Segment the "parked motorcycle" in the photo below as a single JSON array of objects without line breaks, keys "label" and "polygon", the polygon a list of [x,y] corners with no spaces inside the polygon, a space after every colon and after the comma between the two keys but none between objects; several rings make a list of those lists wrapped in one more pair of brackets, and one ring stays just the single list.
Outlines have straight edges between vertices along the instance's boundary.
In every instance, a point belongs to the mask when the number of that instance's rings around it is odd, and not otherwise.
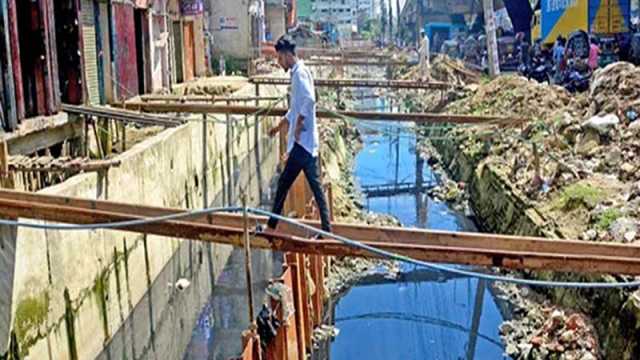
[{"label": "parked motorcycle", "polygon": [[636,65],[640,65],[640,32],[637,32],[633,34],[631,38],[630,51],[629,58],[630,56],[630,62],[631,62]]},{"label": "parked motorcycle", "polygon": [[589,35],[583,31],[578,31],[570,34],[565,51],[565,55],[566,64],[564,69],[560,75],[560,84],[566,88],[569,92],[579,92],[586,91],[589,87],[592,74],[592,70],[588,63],[590,44]]},{"label": "parked motorcycle", "polygon": [[562,84],[568,91],[573,93],[577,92],[581,92],[585,91],[589,89],[590,82],[592,74],[591,68],[589,67],[587,63],[582,64],[583,61],[580,59],[570,59],[567,65],[567,69],[564,73]]},{"label": "parked motorcycle", "polygon": [[547,60],[534,58],[530,64],[521,64],[519,67],[519,73],[527,78],[536,80],[536,81],[541,83],[546,82],[551,83],[553,71],[553,66],[551,62]]}]

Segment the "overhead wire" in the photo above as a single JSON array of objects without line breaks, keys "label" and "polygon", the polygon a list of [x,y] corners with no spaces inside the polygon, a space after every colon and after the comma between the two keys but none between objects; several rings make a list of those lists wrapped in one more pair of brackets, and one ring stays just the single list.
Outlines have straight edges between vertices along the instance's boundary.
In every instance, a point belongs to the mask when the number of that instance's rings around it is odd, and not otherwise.
[{"label": "overhead wire", "polygon": [[[257,215],[268,216],[306,231],[326,238],[333,239],[355,248],[361,249],[384,258],[403,262],[441,272],[493,282],[501,282],[538,287],[588,288],[593,289],[630,288],[640,287],[640,281],[620,282],[567,282],[525,279],[484,273],[430,263],[399,254],[384,250],[335,234],[321,230],[296,220],[261,209],[247,208],[248,212]],[[193,210],[161,216],[115,222],[84,224],[57,224],[28,222],[13,220],[0,219],[0,225],[15,226],[43,230],[77,231],[82,230],[117,229],[186,218],[194,216],[225,212],[242,212],[244,207],[217,207]]]},{"label": "overhead wire", "polygon": [[[430,263],[399,254],[387,251],[335,234],[318,229],[287,217],[269,212],[261,209],[247,208],[249,212],[258,215],[268,216],[315,234],[341,242],[352,247],[361,249],[385,258],[403,262],[441,272],[493,282],[503,282],[529,286],[546,287],[583,288],[601,289],[622,288],[633,288],[640,287],[640,281],[618,282],[568,282],[524,279],[484,273]],[[220,207],[218,208],[207,208],[149,218],[105,223],[83,224],[47,224],[0,219],[0,225],[16,226],[44,230],[48,229],[53,230],[71,231],[80,230],[118,229],[179,219],[195,216],[223,212],[240,212],[245,208],[239,207]],[[280,101],[270,102],[270,106],[259,110],[246,116],[258,116],[269,111],[285,98],[284,96]],[[353,121],[354,119],[329,109],[322,109],[346,120]],[[501,120],[488,121],[487,124],[497,125]],[[218,122],[227,122],[218,120],[214,115],[214,120]],[[186,119],[191,120],[204,121],[201,119]],[[452,127],[446,126],[447,130]]]}]

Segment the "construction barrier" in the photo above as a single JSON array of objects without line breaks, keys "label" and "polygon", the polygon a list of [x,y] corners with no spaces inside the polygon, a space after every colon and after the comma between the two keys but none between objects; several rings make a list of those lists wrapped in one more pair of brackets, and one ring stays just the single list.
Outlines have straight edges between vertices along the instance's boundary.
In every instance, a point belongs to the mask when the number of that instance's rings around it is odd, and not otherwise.
[{"label": "construction barrier", "polygon": [[[278,299],[271,299],[270,306],[280,324],[275,338],[270,341],[262,354],[258,354],[261,350],[259,337],[254,330],[247,330],[243,336],[243,342],[244,346],[241,359],[246,360],[264,359],[269,360],[305,360],[312,349],[312,337],[314,329],[322,324],[323,319],[325,290],[324,283],[330,261],[329,257],[318,255],[306,255],[298,253],[284,253],[284,263],[281,276],[272,280],[272,283],[280,283],[289,291]],[[308,219],[318,219],[319,215],[310,189],[302,172],[291,188],[285,206],[285,213]],[[324,188],[328,199],[331,220],[333,218],[333,192],[330,185]],[[283,156],[286,151],[286,134],[281,134],[280,141],[280,152]]]}]

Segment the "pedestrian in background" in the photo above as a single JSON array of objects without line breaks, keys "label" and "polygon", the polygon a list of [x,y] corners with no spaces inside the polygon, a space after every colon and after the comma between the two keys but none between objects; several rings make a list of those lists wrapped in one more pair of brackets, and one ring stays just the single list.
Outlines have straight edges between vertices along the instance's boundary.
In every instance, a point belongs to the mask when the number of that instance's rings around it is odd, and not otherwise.
[{"label": "pedestrian in background", "polygon": [[562,77],[563,63],[565,52],[565,48],[566,40],[560,35],[557,39],[553,49],[552,56],[553,61],[555,69],[555,83],[562,83]]},{"label": "pedestrian in background", "polygon": [[597,38],[592,36],[590,40],[590,49],[589,53],[588,64],[591,70],[593,71],[598,68],[599,64],[599,60],[600,50]]},{"label": "pedestrian in background", "polygon": [[419,53],[420,57],[420,66],[421,76],[422,80],[426,80],[429,78],[430,58],[430,42],[423,29],[421,32],[421,37]]}]

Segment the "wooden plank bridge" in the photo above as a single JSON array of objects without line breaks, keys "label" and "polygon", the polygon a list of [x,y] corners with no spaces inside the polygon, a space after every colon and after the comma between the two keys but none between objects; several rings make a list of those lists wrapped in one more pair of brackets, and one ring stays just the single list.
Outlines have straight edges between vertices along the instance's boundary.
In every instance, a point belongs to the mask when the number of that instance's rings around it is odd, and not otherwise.
[{"label": "wooden plank bridge", "polygon": [[[318,87],[343,88],[347,87],[356,88],[377,88],[400,89],[426,89],[445,90],[461,87],[452,83],[433,81],[393,80],[361,79],[355,79],[314,79],[314,85]],[[251,77],[249,81],[254,84],[259,85],[290,85],[290,78],[282,77],[272,77],[258,76],[256,77]]]},{"label": "wooden plank bridge", "polygon": [[[409,113],[362,111],[339,111],[319,110],[315,113],[319,119],[335,119],[343,117],[366,120],[401,122],[428,123],[484,124],[510,124],[526,122],[525,118],[498,116],[482,116],[433,113]],[[201,103],[152,103],[140,101],[133,101],[118,105],[130,110],[159,113],[185,113],[208,114],[252,115],[282,117],[286,115],[288,109],[262,106],[240,106],[220,105]]]},{"label": "wooden plank bridge", "polygon": [[427,190],[429,190],[437,185],[434,183],[428,183],[420,186],[413,182],[397,182],[399,183],[392,182],[394,183],[362,185],[360,187],[361,192],[368,198],[382,197],[386,197],[405,194],[413,194]]},{"label": "wooden plank bridge", "polygon": [[[640,246],[628,244],[598,243],[567,240],[553,240],[530,237],[436,231],[366,225],[334,224],[334,233],[380,249],[421,260],[430,262],[551,271],[640,275]],[[164,215],[183,213],[187,210],[146,206],[6,190],[0,190],[0,216],[9,219],[25,218],[46,221],[76,224],[106,223],[133,220],[141,220]],[[242,216],[231,214],[211,214],[147,224],[141,224],[117,230],[194,240],[243,247],[246,224]],[[250,242],[252,247],[307,254],[338,256],[379,257],[369,251],[332,240],[309,240],[308,232],[285,225],[277,233],[254,235]],[[266,218],[251,216],[250,224],[264,223]],[[306,224],[319,227],[319,223],[306,221]]]}]

